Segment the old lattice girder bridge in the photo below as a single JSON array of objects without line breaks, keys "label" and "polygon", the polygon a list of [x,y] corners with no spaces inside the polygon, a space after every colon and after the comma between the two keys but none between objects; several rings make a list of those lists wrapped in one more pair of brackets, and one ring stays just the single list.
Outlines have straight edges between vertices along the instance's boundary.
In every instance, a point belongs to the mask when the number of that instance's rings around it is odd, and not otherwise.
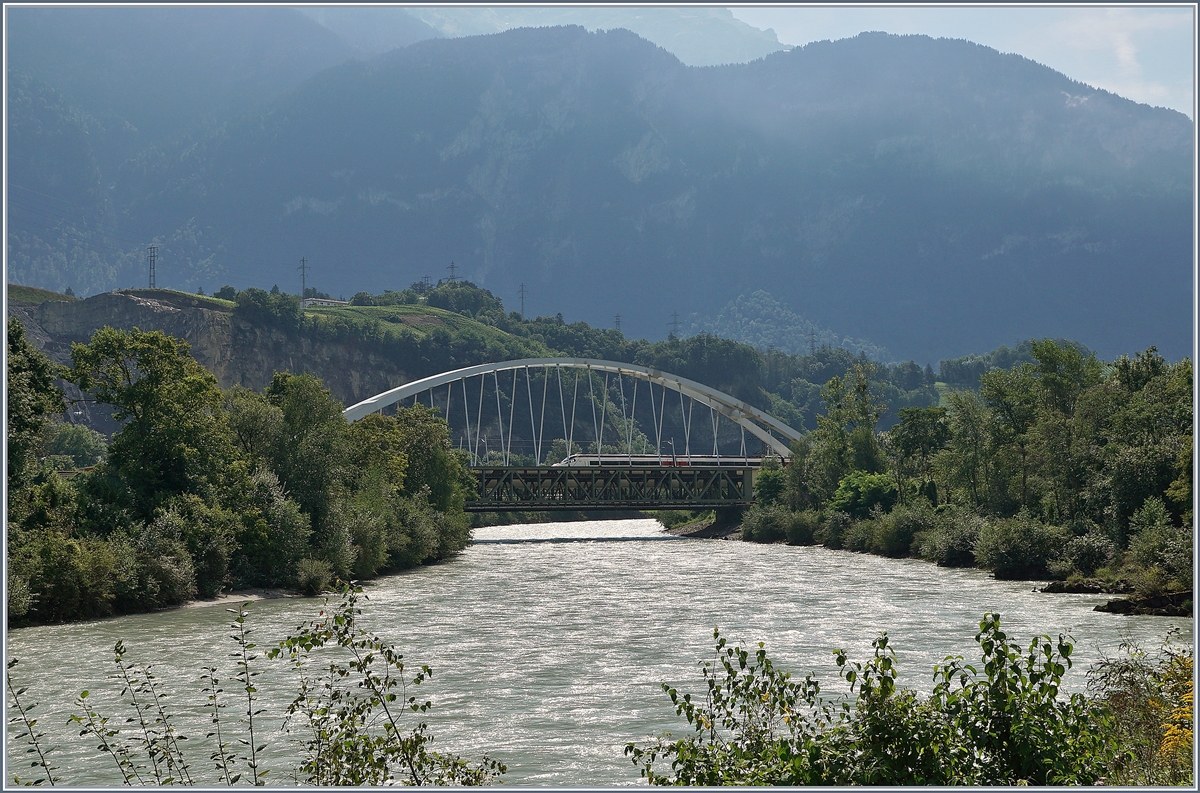
[{"label": "old lattice girder bridge", "polygon": [[[477,482],[475,498],[466,502],[468,511],[504,511],[626,509],[701,509],[743,506],[752,503],[754,475],[766,453],[787,460],[790,442],[801,434],[775,417],[724,392],[684,377],[633,364],[582,358],[534,358],[477,365],[430,376],[373,396],[343,411],[350,423],[399,403],[426,404],[443,414],[459,447],[467,451]],[[551,443],[546,443],[548,407],[551,435],[562,429]],[[638,387],[644,390],[639,426]],[[517,411],[518,400],[527,403],[528,424],[525,410]],[[547,460],[554,448],[566,454]],[[514,439],[516,425],[524,426]],[[648,418],[650,431],[642,431]]]}]

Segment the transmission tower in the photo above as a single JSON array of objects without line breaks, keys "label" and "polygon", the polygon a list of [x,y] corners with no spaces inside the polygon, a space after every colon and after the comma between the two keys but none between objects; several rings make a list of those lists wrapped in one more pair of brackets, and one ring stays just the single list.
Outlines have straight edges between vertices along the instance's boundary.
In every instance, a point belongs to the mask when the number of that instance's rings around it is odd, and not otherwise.
[{"label": "transmission tower", "polygon": [[808,334],[810,350],[810,355],[815,356],[816,350],[816,335],[814,330],[810,329]]},{"label": "transmission tower", "polygon": [[614,320],[615,328],[619,333],[621,329],[621,314],[616,314]]},{"label": "transmission tower", "polygon": [[520,310],[522,320],[525,318],[525,308],[526,288],[524,283],[521,283],[519,287],[519,292],[521,309]]},{"label": "transmission tower", "polygon": [[671,327],[670,337],[674,338],[678,338],[679,328],[680,325],[678,312],[673,310],[671,323],[668,323]]},{"label": "transmission tower", "polygon": [[448,282],[453,282],[457,280],[456,271],[456,264],[452,261],[448,267],[450,275],[449,274]]},{"label": "transmission tower", "polygon": [[149,288],[152,289],[156,288],[156,271],[157,245],[151,245],[147,247],[148,276]]},{"label": "transmission tower", "polygon": [[302,258],[300,265],[297,269],[300,270],[302,277],[302,284],[301,299],[307,297],[306,293],[307,289],[306,284],[306,277],[308,266],[306,262],[306,258]]}]

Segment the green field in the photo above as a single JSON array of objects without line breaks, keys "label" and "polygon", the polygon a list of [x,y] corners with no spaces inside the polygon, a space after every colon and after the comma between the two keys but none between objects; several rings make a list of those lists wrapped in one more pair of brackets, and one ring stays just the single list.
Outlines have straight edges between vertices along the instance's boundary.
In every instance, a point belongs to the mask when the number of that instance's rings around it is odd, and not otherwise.
[{"label": "green field", "polygon": [[77,298],[48,290],[9,283],[7,290],[8,300],[16,302],[40,304],[49,301],[73,301]]}]

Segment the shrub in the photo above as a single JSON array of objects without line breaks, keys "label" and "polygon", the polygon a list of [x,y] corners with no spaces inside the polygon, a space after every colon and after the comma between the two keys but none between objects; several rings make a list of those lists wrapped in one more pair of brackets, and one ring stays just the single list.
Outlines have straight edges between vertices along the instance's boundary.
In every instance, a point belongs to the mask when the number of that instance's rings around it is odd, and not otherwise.
[{"label": "shrub", "polygon": [[304,595],[315,596],[329,589],[332,576],[332,566],[325,560],[307,557],[297,562],[295,578],[297,587]]},{"label": "shrub", "polygon": [[786,540],[788,545],[806,546],[814,544],[816,536],[820,529],[820,514],[814,510],[805,510],[803,511],[790,513],[790,518],[785,527]]},{"label": "shrub", "polygon": [[1076,537],[1069,542],[1063,552],[1064,559],[1070,566],[1072,570],[1084,576],[1092,576],[1096,570],[1108,564],[1113,558],[1115,554],[1115,547],[1111,540],[1101,535],[1092,533]]},{"label": "shrub", "polygon": [[[926,699],[898,687],[895,654],[885,633],[873,642],[874,656],[863,663],[850,662],[843,650],[835,653],[841,676],[850,686],[841,703],[821,698],[821,685],[810,675],[800,682],[773,665],[760,642],[755,653],[731,646],[715,631],[716,659],[702,666],[707,692],[702,698],[683,695],[664,683],[663,688],[691,730],[685,738],[666,736],[643,748],[630,743],[625,750],[650,784],[695,785],[1091,785],[1102,778],[1115,751],[1105,714],[1080,694],[1060,698],[1061,679],[1071,666],[1072,643],[1065,637],[1036,636],[1025,651],[1010,643],[996,615],[986,613],[975,638],[981,649],[982,663],[970,667],[958,656],[935,668],[933,693]],[[660,761],[669,765],[669,772],[655,770]]]},{"label": "shrub", "polygon": [[981,528],[975,550],[975,556],[979,566],[992,570],[997,579],[1043,578],[1047,576],[1049,564],[1054,561],[1069,538],[1069,532],[1062,527],[1047,525],[1033,518],[1024,511],[1016,517],[986,522]]},{"label": "shrub", "polygon": [[766,506],[759,504],[755,504],[743,515],[741,530],[742,539],[749,542],[766,543],[780,542],[786,538],[786,528],[789,522],[789,511],[779,506]]},{"label": "shrub", "polygon": [[939,566],[952,567],[966,567],[975,565],[975,550],[983,520],[973,513],[960,508],[944,507],[935,513],[933,527],[925,531],[915,540],[919,554],[922,558],[936,562]]},{"label": "shrub", "polygon": [[778,467],[769,468],[765,467],[758,471],[754,479],[754,491],[756,502],[763,506],[770,506],[776,504],[782,498],[785,488],[784,472]]},{"label": "shrub", "polygon": [[922,498],[911,504],[898,506],[888,514],[876,520],[870,548],[872,553],[895,558],[909,556],[916,536],[920,533],[932,530],[935,524],[934,511],[931,505]]},{"label": "shrub", "polygon": [[870,551],[877,527],[880,521],[879,516],[865,520],[855,521],[848,526],[842,537],[842,546],[844,550],[864,553]]},{"label": "shrub", "polygon": [[834,511],[829,514],[821,528],[820,536],[813,538],[829,549],[837,550],[843,548],[843,539],[851,525],[851,518],[846,512]]},{"label": "shrub", "polygon": [[48,455],[69,457],[72,468],[82,468],[94,465],[104,459],[107,452],[107,441],[104,435],[83,425],[64,423],[58,423],[53,426],[45,449]]},{"label": "shrub", "polygon": [[1109,785],[1135,786],[1193,785],[1192,747],[1193,743],[1193,649],[1174,644],[1178,631],[1174,627],[1155,658],[1134,643],[1123,643],[1118,657],[1105,657],[1088,672],[1088,691],[1114,716],[1111,725],[1121,749],[1108,780]]},{"label": "shrub", "polygon": [[845,512],[854,518],[866,518],[873,507],[880,506],[885,513],[897,501],[898,491],[892,478],[885,474],[874,474],[863,471],[853,471],[842,479],[830,503],[833,510]]}]

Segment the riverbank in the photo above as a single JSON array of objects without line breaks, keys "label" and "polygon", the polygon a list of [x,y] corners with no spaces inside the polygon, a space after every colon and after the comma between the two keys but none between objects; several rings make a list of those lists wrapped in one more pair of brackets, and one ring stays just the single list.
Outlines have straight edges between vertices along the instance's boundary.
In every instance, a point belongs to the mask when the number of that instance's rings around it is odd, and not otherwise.
[{"label": "riverbank", "polygon": [[[1099,579],[1089,579],[1081,581],[1050,580],[1035,590],[1047,594],[1097,594],[1128,595],[1128,597],[1117,597],[1095,607],[1096,611],[1121,615],[1194,617],[1193,592],[1179,592],[1156,595],[1137,595],[1133,586],[1127,581],[1106,581]],[[720,517],[706,517],[673,527],[664,527],[664,531],[675,536],[702,539],[727,539],[740,540],[744,538],[740,519],[721,521]],[[855,551],[843,548],[834,548],[858,554],[877,555],[866,551]],[[767,544],[790,544],[785,541]],[[966,566],[980,569],[975,564]]]}]

